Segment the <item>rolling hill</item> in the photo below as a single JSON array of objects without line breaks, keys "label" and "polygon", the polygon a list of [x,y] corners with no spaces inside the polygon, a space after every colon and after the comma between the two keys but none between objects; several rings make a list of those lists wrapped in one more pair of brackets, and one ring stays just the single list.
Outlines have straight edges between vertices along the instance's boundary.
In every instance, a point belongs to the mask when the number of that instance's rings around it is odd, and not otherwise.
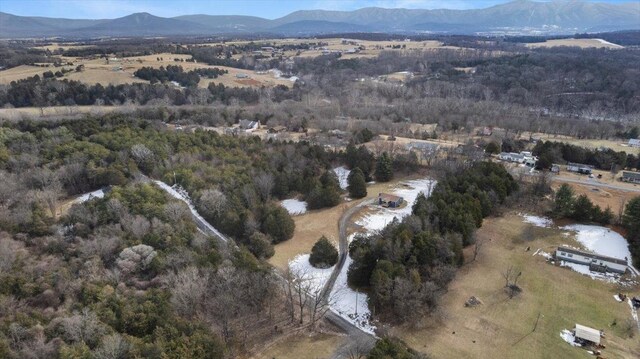
[{"label": "rolling hill", "polygon": [[145,13],[138,13],[116,19],[104,20],[60,19],[22,16],[0,13],[0,37],[6,38],[54,36],[75,38],[82,37],[165,36],[263,33],[286,35],[307,35],[346,32],[388,32],[405,33],[442,32],[466,34],[481,32],[528,34],[573,34],[579,32],[593,32],[640,29],[640,2],[621,4],[598,3],[576,0],[566,0],[543,2],[519,0],[482,9],[462,10],[389,9],[377,7],[371,7],[350,11],[305,10],[297,11],[274,20],[251,16],[184,15],[172,18],[164,18]]}]

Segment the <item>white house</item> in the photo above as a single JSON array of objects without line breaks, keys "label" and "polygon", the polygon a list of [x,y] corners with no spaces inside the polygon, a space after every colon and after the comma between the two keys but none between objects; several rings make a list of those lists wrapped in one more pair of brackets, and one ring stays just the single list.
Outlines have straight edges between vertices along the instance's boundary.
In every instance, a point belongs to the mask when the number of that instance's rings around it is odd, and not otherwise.
[{"label": "white house", "polygon": [[604,272],[625,273],[627,269],[627,260],[604,256],[589,252],[567,247],[561,246],[557,248],[555,255],[556,259],[589,266],[590,270]]},{"label": "white house", "polygon": [[630,139],[628,145],[631,147],[640,147],[640,139]]},{"label": "white house", "polygon": [[260,125],[261,124],[257,121],[253,121],[244,119],[239,121],[239,128],[240,128],[246,132],[251,132],[257,129],[259,129]]}]

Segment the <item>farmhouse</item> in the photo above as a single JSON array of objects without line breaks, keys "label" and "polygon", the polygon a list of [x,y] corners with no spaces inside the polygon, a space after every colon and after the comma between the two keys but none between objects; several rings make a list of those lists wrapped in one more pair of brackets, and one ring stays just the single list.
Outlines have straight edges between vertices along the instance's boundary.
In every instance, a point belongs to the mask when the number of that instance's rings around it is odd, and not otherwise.
[{"label": "farmhouse", "polygon": [[631,147],[640,147],[640,139],[630,139],[628,145]]},{"label": "farmhouse", "polygon": [[591,174],[593,169],[593,166],[582,164],[569,162],[567,165],[567,171],[572,172],[574,172],[582,174]]},{"label": "farmhouse", "polygon": [[253,121],[244,119],[239,121],[239,127],[247,132],[250,132],[254,130],[259,128],[259,122],[257,121]]},{"label": "farmhouse", "polygon": [[557,248],[555,255],[556,259],[579,264],[588,265],[591,271],[595,271],[604,272],[625,273],[627,269],[627,260],[604,256],[568,247],[561,246]]},{"label": "farmhouse", "polygon": [[585,344],[591,344],[596,345],[600,344],[601,337],[601,333],[599,330],[587,327],[576,323],[575,328],[575,335],[576,341],[581,342]]},{"label": "farmhouse", "polygon": [[383,193],[379,193],[378,200],[378,204],[384,207],[396,208],[400,206],[403,202],[403,198],[395,195]]},{"label": "farmhouse", "polygon": [[634,172],[624,171],[622,175],[621,180],[625,182],[638,183],[640,184],[640,172]]},{"label": "farmhouse", "polygon": [[499,158],[504,161],[520,163],[524,163],[525,159],[525,156],[521,154],[510,152],[512,153],[510,153],[503,152],[499,154]]}]

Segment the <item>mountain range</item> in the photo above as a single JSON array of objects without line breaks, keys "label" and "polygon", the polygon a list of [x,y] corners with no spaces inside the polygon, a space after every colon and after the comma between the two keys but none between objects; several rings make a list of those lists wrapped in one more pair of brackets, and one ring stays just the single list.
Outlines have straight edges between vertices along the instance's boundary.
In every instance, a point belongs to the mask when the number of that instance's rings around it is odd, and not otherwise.
[{"label": "mountain range", "polygon": [[304,10],[294,12],[277,19],[268,19],[250,16],[204,15],[186,15],[169,18],[155,16],[148,13],[137,13],[114,19],[72,19],[20,16],[0,12],[0,38],[54,37],[73,38],[199,35],[252,34],[268,34],[294,36],[352,32],[374,32],[417,33],[440,32],[460,34],[486,33],[531,34],[571,34],[579,32],[596,32],[640,29],[640,1],[618,4],[598,3],[576,0],[564,0],[545,2],[519,0],[482,9],[462,10],[439,9],[435,10],[368,7],[353,11]]}]

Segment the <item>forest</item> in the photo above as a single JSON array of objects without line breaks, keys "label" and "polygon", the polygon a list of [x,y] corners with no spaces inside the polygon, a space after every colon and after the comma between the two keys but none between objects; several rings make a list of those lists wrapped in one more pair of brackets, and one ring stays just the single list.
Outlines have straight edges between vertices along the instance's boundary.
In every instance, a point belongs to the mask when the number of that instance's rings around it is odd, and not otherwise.
[{"label": "forest", "polygon": [[479,162],[468,168],[458,168],[445,176],[436,186],[431,196],[419,195],[412,207],[412,215],[402,220],[392,222],[379,233],[371,236],[359,236],[350,244],[349,251],[353,261],[348,272],[349,283],[354,286],[369,288],[371,305],[382,319],[394,322],[416,321],[436,307],[440,295],[446,291],[447,284],[454,278],[456,268],[464,263],[463,248],[475,243],[474,231],[482,225],[482,219],[496,212],[498,207],[519,188],[516,181],[501,165],[488,162]]}]

